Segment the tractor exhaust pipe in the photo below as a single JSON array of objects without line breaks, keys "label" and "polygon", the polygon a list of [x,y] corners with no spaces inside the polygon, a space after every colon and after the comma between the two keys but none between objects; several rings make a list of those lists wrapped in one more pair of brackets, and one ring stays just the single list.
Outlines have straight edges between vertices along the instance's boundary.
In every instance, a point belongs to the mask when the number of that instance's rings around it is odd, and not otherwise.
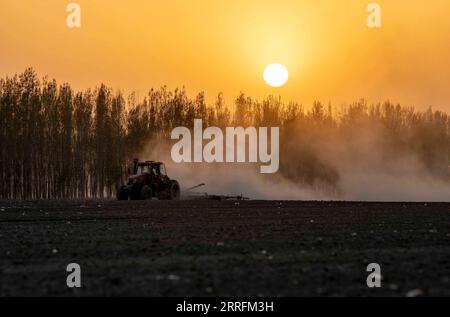
[{"label": "tractor exhaust pipe", "polygon": [[138,170],[139,158],[138,160],[137,158],[133,160],[133,175],[137,175]]}]

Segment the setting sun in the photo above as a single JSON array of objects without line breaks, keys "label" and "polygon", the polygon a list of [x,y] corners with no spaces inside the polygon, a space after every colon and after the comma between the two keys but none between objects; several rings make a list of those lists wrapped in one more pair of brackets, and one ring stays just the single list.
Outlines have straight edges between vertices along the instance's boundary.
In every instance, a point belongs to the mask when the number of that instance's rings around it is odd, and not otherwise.
[{"label": "setting sun", "polygon": [[272,87],[281,87],[287,82],[289,75],[287,68],[283,65],[279,64],[272,64],[268,66],[267,66],[264,72],[264,79],[267,84]]}]

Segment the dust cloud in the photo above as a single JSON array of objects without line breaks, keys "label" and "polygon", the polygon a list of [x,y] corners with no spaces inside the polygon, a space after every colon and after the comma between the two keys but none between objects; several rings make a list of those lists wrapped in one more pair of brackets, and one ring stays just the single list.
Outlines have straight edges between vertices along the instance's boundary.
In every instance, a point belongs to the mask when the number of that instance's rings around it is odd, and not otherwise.
[{"label": "dust cloud", "polygon": [[[279,174],[259,174],[259,164],[201,163],[185,163],[177,164],[172,161],[170,153],[172,143],[150,142],[139,158],[162,161],[166,163],[169,176],[178,180],[184,190],[204,182],[207,186],[194,190],[198,193],[205,192],[209,194],[234,196],[243,195],[252,199],[271,200],[340,200],[363,201],[450,201],[450,183],[446,177],[450,171],[445,171],[440,175],[433,174],[424,164],[422,159],[408,147],[400,148],[393,147],[380,126],[373,125],[369,128],[365,127],[348,135],[332,133],[327,135],[327,130],[314,133],[303,134],[302,129],[295,129],[295,133],[300,136],[294,139],[281,139],[281,168]],[[305,181],[305,171],[311,173],[311,181]],[[296,179],[296,173],[301,173],[302,179]]]},{"label": "dust cloud", "polygon": [[[282,171],[276,174],[260,174],[258,164],[200,163],[174,163],[170,156],[171,143],[165,144],[150,142],[145,151],[141,155],[140,159],[151,159],[165,162],[169,177],[179,180],[183,190],[205,182],[205,187],[194,190],[198,194],[203,193],[233,196],[243,195],[252,199],[263,200],[321,200],[380,201],[392,202],[399,201],[450,201],[450,184],[445,180],[433,175],[423,167],[419,159],[412,155],[403,155],[397,154],[392,157],[385,153],[386,149],[382,136],[376,129],[370,129],[365,133],[360,134],[350,142],[337,142],[336,137],[331,137],[316,144],[321,150],[316,152],[317,158],[324,170],[330,169],[336,173],[336,181],[331,185],[317,179],[310,183],[296,181],[293,173],[286,172],[292,169],[293,161],[284,159],[281,152],[281,165]],[[298,151],[302,151],[299,146]]]}]

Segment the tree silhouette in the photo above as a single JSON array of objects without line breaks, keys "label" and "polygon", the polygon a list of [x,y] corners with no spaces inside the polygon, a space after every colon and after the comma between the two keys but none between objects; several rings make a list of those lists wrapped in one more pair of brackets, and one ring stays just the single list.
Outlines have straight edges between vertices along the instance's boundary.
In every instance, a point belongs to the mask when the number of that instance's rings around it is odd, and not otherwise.
[{"label": "tree silhouette", "polygon": [[410,157],[429,176],[450,184],[450,116],[442,111],[420,111],[387,102],[373,105],[361,100],[342,108],[338,115],[330,105],[326,107],[316,101],[308,111],[301,105],[293,102],[286,104],[278,97],[271,96],[259,102],[241,93],[232,105],[226,105],[223,94],[219,94],[212,105],[208,104],[204,92],[190,99],[184,88],[170,91],[165,87],[151,90],[141,102],[132,93],[126,100],[120,92],[114,92],[103,84],[94,90],[74,92],[69,84],[58,85],[55,80],[40,79],[32,69],[27,69],[22,74],[0,80],[0,199],[63,199],[112,197],[125,176],[128,163],[149,144],[169,143],[171,130],[178,126],[192,127],[194,118],[202,118],[205,126],[277,126],[281,127],[280,174],[294,183],[333,195],[339,194],[339,183],[343,171],[371,171],[376,166],[393,173],[400,168],[409,168],[402,163]]}]

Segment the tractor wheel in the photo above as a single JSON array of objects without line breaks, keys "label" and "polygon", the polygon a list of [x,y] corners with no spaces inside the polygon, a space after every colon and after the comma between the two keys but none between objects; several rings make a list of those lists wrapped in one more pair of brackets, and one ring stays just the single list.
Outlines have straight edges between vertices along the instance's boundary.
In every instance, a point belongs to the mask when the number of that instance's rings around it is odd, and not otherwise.
[{"label": "tractor wheel", "polygon": [[169,200],[169,191],[167,190],[163,191],[162,191],[158,193],[158,200]]},{"label": "tractor wheel", "polygon": [[125,188],[121,187],[117,192],[117,198],[119,201],[123,201],[128,200],[129,197],[127,191],[126,192]]},{"label": "tractor wheel", "polygon": [[135,200],[140,200],[140,192],[132,192],[130,195],[130,199],[134,201]]},{"label": "tractor wheel", "polygon": [[152,198],[152,190],[149,186],[145,185],[144,185],[141,190],[140,193],[140,199],[143,200],[151,200]]},{"label": "tractor wheel", "polygon": [[176,181],[174,180],[169,183],[168,194],[168,199],[171,200],[180,200],[180,196],[181,192],[179,183]]}]

